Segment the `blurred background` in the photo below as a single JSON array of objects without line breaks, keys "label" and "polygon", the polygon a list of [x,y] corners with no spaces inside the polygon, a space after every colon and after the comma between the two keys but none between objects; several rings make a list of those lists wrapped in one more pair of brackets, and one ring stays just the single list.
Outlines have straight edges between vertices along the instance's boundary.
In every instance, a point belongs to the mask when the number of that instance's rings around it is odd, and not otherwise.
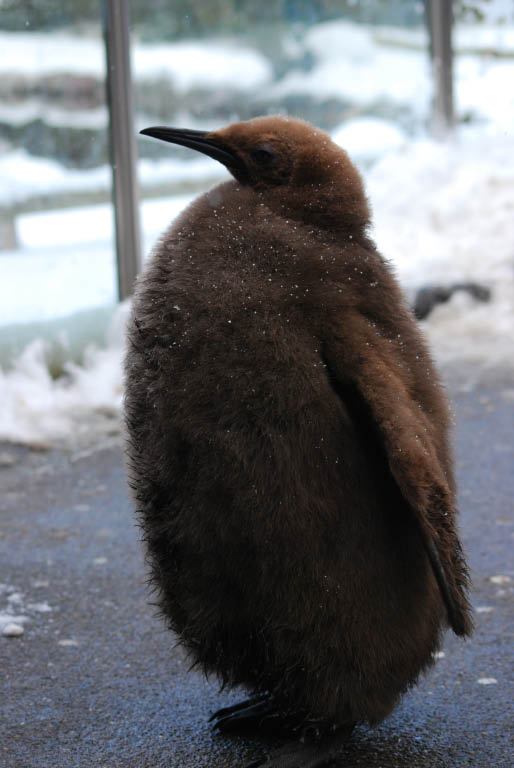
[{"label": "blurred background", "polygon": [[[155,123],[208,130],[263,114],[281,113],[301,117],[327,130],[362,170],[374,213],[374,233],[379,249],[391,260],[409,297],[428,285],[474,283],[490,291],[490,300],[458,290],[423,322],[442,368],[460,371],[464,386],[472,387],[482,372],[512,365],[514,244],[514,5],[511,0],[455,0],[452,5],[453,117],[434,114],[441,60],[430,58],[429,15],[424,1],[404,0],[134,0],[129,3],[134,133]],[[38,443],[91,431],[117,432],[122,393],[121,362],[126,301],[120,308],[114,215],[105,39],[106,7],[97,0],[0,0],[0,398],[0,439]],[[193,197],[228,175],[221,165],[177,147],[143,137],[137,137],[137,168],[142,254],[147,255],[159,233]]]}]

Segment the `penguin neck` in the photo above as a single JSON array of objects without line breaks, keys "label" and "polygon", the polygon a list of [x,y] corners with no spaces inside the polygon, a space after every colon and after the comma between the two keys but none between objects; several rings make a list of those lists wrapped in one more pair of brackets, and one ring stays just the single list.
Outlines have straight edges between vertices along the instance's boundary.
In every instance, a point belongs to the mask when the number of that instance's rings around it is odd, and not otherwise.
[{"label": "penguin neck", "polygon": [[345,186],[335,182],[314,183],[301,187],[277,187],[262,194],[267,206],[283,218],[294,220],[304,225],[322,230],[336,238],[350,235],[357,240],[367,239],[367,230],[370,225],[370,212],[367,200],[361,187],[356,188],[355,185]]}]

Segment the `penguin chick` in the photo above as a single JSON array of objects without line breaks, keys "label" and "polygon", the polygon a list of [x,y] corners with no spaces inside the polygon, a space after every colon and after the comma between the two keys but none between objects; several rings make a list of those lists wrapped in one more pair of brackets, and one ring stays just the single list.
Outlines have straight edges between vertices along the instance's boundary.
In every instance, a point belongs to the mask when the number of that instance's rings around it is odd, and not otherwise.
[{"label": "penguin chick", "polygon": [[215,714],[217,726],[226,732],[245,725],[275,726],[304,738],[266,765],[314,767],[329,760],[357,722],[378,723],[390,713],[402,695],[431,664],[445,625],[461,636],[471,633],[467,572],[456,528],[455,488],[448,440],[449,418],[446,400],[425,344],[390,269],[368,235],[370,213],[359,174],[346,155],[324,132],[302,121],[269,116],[235,124],[214,132],[151,127],[142,133],[200,151],[224,164],[234,178],[196,199],[162,236],[136,286],[125,367],[129,469],[161,611],[195,662],[230,686],[244,685],[254,698]]}]

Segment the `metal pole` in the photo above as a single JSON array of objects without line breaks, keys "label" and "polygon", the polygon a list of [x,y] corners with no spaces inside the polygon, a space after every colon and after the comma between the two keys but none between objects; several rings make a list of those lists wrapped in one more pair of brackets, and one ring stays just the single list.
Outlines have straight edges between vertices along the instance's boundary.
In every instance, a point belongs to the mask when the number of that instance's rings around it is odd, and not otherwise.
[{"label": "metal pole", "polygon": [[103,0],[104,33],[107,59],[107,83],[110,135],[110,148],[113,177],[113,194],[114,202],[119,299],[123,300],[132,293],[134,281],[141,267],[140,242],[139,202],[132,94],[131,67],[130,68],[129,5],[128,0]]},{"label": "metal pole", "polygon": [[432,131],[435,136],[441,137],[449,133],[454,125],[453,78],[452,24],[453,20],[452,7],[452,0],[426,0],[426,11],[430,42],[430,52],[434,90],[432,106]]}]

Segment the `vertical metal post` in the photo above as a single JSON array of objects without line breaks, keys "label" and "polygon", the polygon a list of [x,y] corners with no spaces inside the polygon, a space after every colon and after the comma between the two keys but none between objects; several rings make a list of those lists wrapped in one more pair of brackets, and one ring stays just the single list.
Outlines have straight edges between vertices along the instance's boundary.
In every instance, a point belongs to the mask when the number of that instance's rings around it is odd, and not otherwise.
[{"label": "vertical metal post", "polygon": [[441,137],[450,132],[454,125],[453,82],[452,24],[453,20],[452,7],[452,0],[426,0],[426,12],[430,41],[430,52],[434,90],[432,106],[432,131],[436,137]]},{"label": "vertical metal post", "polygon": [[113,191],[114,203],[119,297],[122,301],[132,293],[133,283],[141,267],[140,244],[139,202],[137,176],[137,167],[134,128],[130,55],[129,20],[129,0],[103,0],[104,33],[107,59],[107,82],[110,136],[111,163],[113,172]]}]

